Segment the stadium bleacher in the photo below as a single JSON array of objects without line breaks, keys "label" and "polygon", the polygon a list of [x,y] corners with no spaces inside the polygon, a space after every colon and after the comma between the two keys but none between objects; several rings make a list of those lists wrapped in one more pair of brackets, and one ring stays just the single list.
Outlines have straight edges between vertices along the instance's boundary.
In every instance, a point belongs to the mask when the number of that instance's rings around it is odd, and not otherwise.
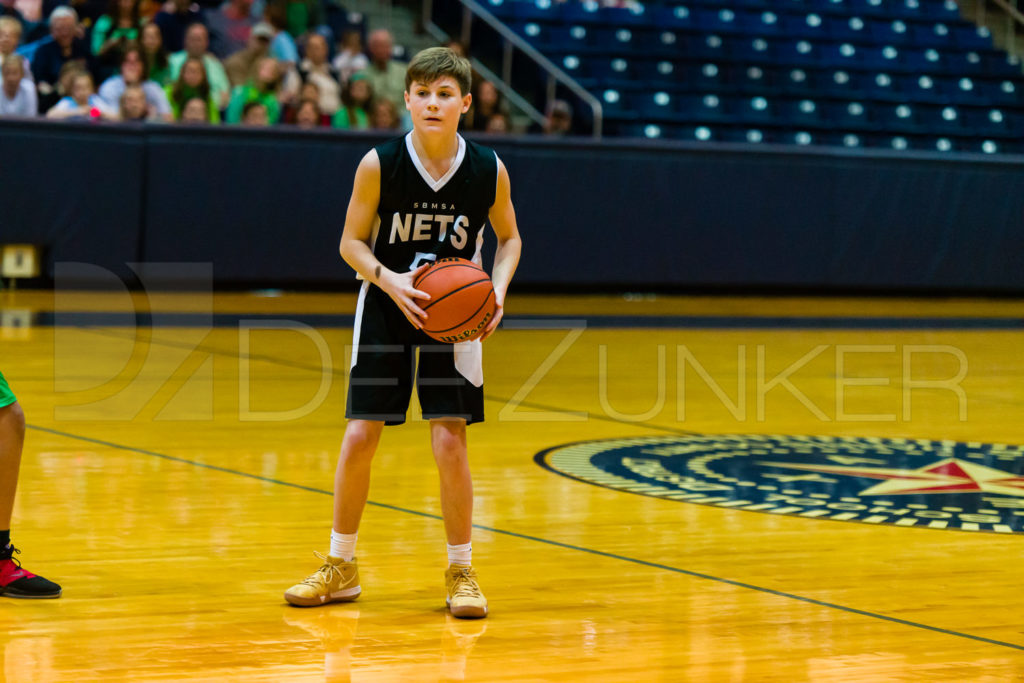
[{"label": "stadium bleacher", "polygon": [[995,48],[988,30],[963,19],[954,0],[684,0],[610,7],[594,1],[487,0],[487,8],[562,68],[603,102],[606,134],[652,138],[741,141],[750,143],[831,144],[840,146],[987,153],[1024,153],[1024,83],[1019,59]]}]

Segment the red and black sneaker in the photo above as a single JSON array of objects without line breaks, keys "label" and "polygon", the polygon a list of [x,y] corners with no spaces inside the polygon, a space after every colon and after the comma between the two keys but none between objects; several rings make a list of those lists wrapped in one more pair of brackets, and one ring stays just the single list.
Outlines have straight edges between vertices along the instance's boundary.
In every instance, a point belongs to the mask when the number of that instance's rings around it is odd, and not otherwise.
[{"label": "red and black sneaker", "polygon": [[62,591],[61,587],[57,584],[34,574],[22,568],[19,561],[13,557],[15,553],[21,554],[14,546],[9,544],[6,548],[0,549],[0,596],[15,598],[38,599],[60,598]]}]

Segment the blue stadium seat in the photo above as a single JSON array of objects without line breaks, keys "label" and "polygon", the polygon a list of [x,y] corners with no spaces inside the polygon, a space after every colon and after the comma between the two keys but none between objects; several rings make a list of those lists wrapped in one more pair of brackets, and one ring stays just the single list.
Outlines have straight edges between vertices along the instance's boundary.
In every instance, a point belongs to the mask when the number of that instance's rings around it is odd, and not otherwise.
[{"label": "blue stadium seat", "polygon": [[691,57],[703,60],[722,61],[729,53],[726,47],[726,38],[718,34],[711,33],[704,36],[700,39],[695,39],[690,42],[689,47],[689,52]]},{"label": "blue stadium seat", "polygon": [[855,67],[863,63],[865,59],[866,50],[862,49],[850,42],[845,42],[841,43],[830,43],[825,45],[821,51],[821,63],[828,66],[843,68],[848,68]]},{"label": "blue stadium seat", "polygon": [[661,90],[653,93],[645,93],[636,97],[639,115],[642,120],[660,122],[678,120],[679,115],[677,97],[667,91]]},{"label": "blue stadium seat", "polygon": [[677,111],[679,120],[704,123],[730,120],[734,114],[733,108],[734,104],[730,98],[711,93],[703,95],[687,95],[680,98]]},{"label": "blue stadium seat", "polygon": [[848,102],[833,102],[826,104],[824,119],[830,124],[834,124],[846,130],[863,131],[874,128],[869,113],[868,108],[864,103],[856,101]]},{"label": "blue stadium seat", "polygon": [[739,61],[755,64],[771,64],[779,60],[775,41],[760,36],[751,38],[747,37],[737,38],[729,50],[731,56]]},{"label": "blue stadium seat", "polygon": [[794,40],[786,39],[776,48],[779,64],[787,64],[800,65],[813,64],[819,62],[821,58],[821,47],[819,42],[805,39]]},{"label": "blue stadium seat", "polygon": [[656,60],[648,59],[635,62],[637,79],[641,82],[660,88],[674,88],[678,85],[682,85],[684,78],[684,70],[670,60]]},{"label": "blue stadium seat", "polygon": [[[660,28],[669,30],[696,31],[697,27],[694,21],[691,9],[688,4],[676,4],[672,5],[659,5],[654,8],[653,13],[653,24]],[[575,3],[565,3],[568,5]]]},{"label": "blue stadium seat", "polygon": [[906,22],[901,19],[874,19],[869,24],[869,32],[874,43],[881,45],[892,45],[898,47],[905,45],[911,40],[911,36],[909,28]]},{"label": "blue stadium seat", "polygon": [[777,84],[778,74],[771,67],[752,65],[744,67],[738,67],[735,71],[735,81],[738,92],[750,95],[764,94],[778,91]]},{"label": "blue stadium seat", "polygon": [[594,45],[605,54],[618,55],[630,55],[641,52],[646,48],[646,44],[638,39],[637,30],[626,27],[617,27],[613,28],[601,28],[593,30],[594,38]]},{"label": "blue stadium seat", "polygon": [[873,120],[877,121],[883,130],[894,132],[920,132],[918,110],[909,103],[905,102],[897,104],[888,103],[872,106],[871,116]]},{"label": "blue stadium seat", "polygon": [[778,80],[779,90],[788,96],[799,96],[810,95],[821,90],[819,73],[813,70],[798,67],[790,68],[783,67]]},{"label": "blue stadium seat", "polygon": [[870,73],[852,69],[840,68],[824,72],[820,81],[819,88],[823,93],[830,97],[846,100],[861,98],[872,89],[867,82],[871,77]]},{"label": "blue stadium seat", "polygon": [[779,108],[779,118],[788,125],[804,128],[816,128],[822,123],[822,114],[819,101],[808,98],[797,100],[786,100]]},{"label": "blue stadium seat", "polygon": [[630,93],[614,88],[605,88],[597,93],[603,108],[603,113],[606,118],[613,119],[618,119],[626,121],[635,121],[637,117],[636,109],[631,99]]},{"label": "blue stadium seat", "polygon": [[[599,25],[603,23],[605,17],[601,12],[600,4],[594,0],[580,0],[582,1],[560,3],[562,21],[566,23],[574,23],[589,26]],[[508,1],[517,1],[515,0],[505,0]]]},{"label": "blue stadium seat", "polygon": [[993,49],[991,34],[987,28],[974,26],[965,22],[952,26],[953,42],[960,50],[976,50],[980,51]]},{"label": "blue stadium seat", "polygon": [[548,22],[560,20],[560,10],[557,3],[547,0],[505,0],[503,6],[511,6],[511,17],[515,20],[523,22],[531,21]]},{"label": "blue stadium seat", "polygon": [[748,125],[757,125],[770,124],[779,118],[778,104],[775,98],[760,96],[745,97],[738,100],[737,105],[736,116],[739,121]]},{"label": "blue stadium seat", "polygon": [[814,12],[796,13],[784,15],[782,19],[783,35],[791,39],[825,39],[827,35],[823,16]]}]

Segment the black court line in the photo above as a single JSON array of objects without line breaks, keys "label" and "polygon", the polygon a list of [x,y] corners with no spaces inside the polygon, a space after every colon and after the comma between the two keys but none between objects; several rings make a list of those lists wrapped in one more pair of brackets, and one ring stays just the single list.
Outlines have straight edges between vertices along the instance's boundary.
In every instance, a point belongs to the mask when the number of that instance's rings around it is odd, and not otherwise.
[{"label": "black court line", "polygon": [[[636,328],[645,329],[803,329],[908,330],[1024,330],[1024,317],[910,317],[888,316],[695,316],[675,315],[653,316],[617,315],[580,315],[569,320],[577,326],[600,329]],[[237,327],[244,321],[297,323],[320,328],[351,328],[355,317],[350,314],[265,314],[150,312],[44,312],[36,315],[32,323],[40,326],[173,327]],[[518,329],[526,329],[532,323],[566,322],[566,316],[534,315],[508,315],[505,320]]]},{"label": "black court line", "polygon": [[[1024,646],[933,626],[876,613],[712,575],[586,547],[474,523],[473,528],[502,535],[593,555],[675,573],[802,602],[826,608],[983,643],[1024,651]],[[26,425],[30,429],[92,444],[212,470],[319,494],[333,496],[333,492],[251,473],[196,461],[35,425]],[[440,515],[369,500],[368,505],[403,513],[443,521]]]}]

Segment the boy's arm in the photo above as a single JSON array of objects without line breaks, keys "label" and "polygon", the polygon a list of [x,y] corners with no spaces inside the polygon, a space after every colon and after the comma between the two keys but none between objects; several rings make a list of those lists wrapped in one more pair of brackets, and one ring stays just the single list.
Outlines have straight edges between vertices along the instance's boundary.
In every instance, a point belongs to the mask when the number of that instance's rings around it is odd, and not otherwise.
[{"label": "boy's arm", "polygon": [[510,182],[508,172],[499,158],[497,188],[495,201],[489,212],[489,219],[497,238],[497,246],[493,270],[491,277],[495,291],[496,311],[494,317],[482,333],[479,339],[484,340],[494,332],[503,316],[503,306],[506,293],[518,263],[521,252],[521,240],[511,199]]},{"label": "boy's arm", "polygon": [[429,262],[413,271],[398,274],[383,266],[373,253],[370,243],[373,228],[376,221],[380,195],[380,162],[375,150],[371,150],[362,159],[356,171],[352,195],[348,206],[340,248],[341,257],[368,282],[376,284],[393,299],[401,311],[414,327],[421,328],[428,315],[416,304],[415,299],[429,300],[429,295],[412,287],[412,282],[416,276],[431,265]]}]

